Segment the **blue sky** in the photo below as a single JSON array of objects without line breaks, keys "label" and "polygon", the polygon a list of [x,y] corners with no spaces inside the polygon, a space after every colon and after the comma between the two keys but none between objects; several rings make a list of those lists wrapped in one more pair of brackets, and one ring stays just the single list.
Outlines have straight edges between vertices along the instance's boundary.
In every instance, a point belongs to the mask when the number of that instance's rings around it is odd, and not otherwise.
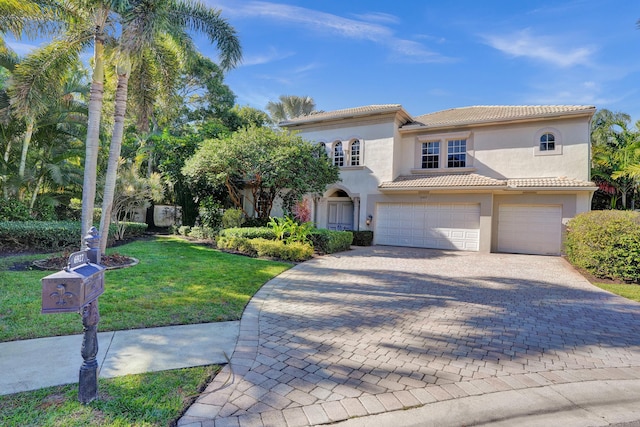
[{"label": "blue sky", "polygon": [[[237,31],[243,47],[244,63],[227,74],[226,82],[237,96],[238,104],[264,109],[268,101],[276,101],[281,94],[313,96],[318,108],[326,111],[372,104],[399,103],[413,116],[450,108],[474,105],[585,104],[630,114],[634,121],[640,119],[640,31],[636,24],[640,16],[640,2],[633,0],[570,0],[566,1],[482,0],[421,1],[417,0],[273,1],[203,0],[208,4],[221,10],[222,14]],[[215,52],[204,42],[198,44],[203,52]]]},{"label": "blue sky", "polygon": [[[237,31],[244,51],[244,63],[227,74],[225,81],[237,96],[237,103],[263,109],[269,101],[276,101],[280,95],[307,95],[314,98],[318,109],[326,111],[372,104],[402,104],[409,113],[415,116],[444,109],[476,105],[583,104],[629,113],[634,121],[640,119],[640,32],[636,24],[640,16],[640,0],[559,0],[553,1],[511,0],[396,0],[285,1],[201,0],[220,11]],[[216,50],[204,39],[197,38],[201,51],[215,58]],[[18,53],[25,54],[33,47],[27,40],[11,44]]]}]

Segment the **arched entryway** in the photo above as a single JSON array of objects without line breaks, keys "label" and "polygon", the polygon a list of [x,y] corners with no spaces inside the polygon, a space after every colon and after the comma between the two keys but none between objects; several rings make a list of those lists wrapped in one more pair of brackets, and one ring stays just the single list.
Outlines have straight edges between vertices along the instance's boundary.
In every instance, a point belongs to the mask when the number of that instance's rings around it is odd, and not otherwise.
[{"label": "arched entryway", "polygon": [[331,230],[354,230],[354,204],[352,200],[346,192],[342,190],[337,190],[327,198],[327,228]]}]

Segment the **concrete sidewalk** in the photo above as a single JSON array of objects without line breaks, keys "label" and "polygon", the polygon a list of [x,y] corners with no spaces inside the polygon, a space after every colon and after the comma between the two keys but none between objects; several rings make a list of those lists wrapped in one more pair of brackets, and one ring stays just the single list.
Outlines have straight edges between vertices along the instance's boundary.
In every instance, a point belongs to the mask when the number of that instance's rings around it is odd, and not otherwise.
[{"label": "concrete sidewalk", "polygon": [[[106,378],[134,374],[212,364],[224,364],[234,351],[239,331],[239,321],[235,321],[141,329],[98,333],[99,351],[97,357],[100,368],[99,377]],[[79,370],[83,360],[80,355],[83,335],[73,335],[0,343],[0,395],[13,393],[78,382]]]}]

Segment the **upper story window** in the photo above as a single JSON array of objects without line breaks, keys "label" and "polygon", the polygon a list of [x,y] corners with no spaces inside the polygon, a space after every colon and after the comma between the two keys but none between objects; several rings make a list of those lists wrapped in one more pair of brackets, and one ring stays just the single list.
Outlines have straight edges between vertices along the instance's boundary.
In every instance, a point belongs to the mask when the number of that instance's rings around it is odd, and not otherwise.
[{"label": "upper story window", "polygon": [[344,154],[342,142],[339,141],[335,143],[333,153],[333,161],[334,165],[339,166],[344,166],[344,162],[345,154]]},{"label": "upper story window", "polygon": [[447,168],[462,168],[466,167],[466,161],[467,143],[466,139],[447,140]]},{"label": "upper story window", "polygon": [[544,133],[540,138],[540,143],[539,147],[540,151],[554,151],[555,149],[555,138],[554,134],[550,133]]},{"label": "upper story window", "polygon": [[356,139],[351,142],[350,153],[350,165],[353,166],[359,166],[360,164],[360,160],[361,148],[360,141]]},{"label": "upper story window", "polygon": [[421,168],[426,169],[435,169],[439,168],[440,146],[440,141],[432,141],[430,142],[422,142],[421,163]]},{"label": "upper story window", "polygon": [[534,156],[557,156],[563,154],[563,142],[562,134],[559,129],[552,127],[546,127],[544,128],[540,128],[533,136],[533,148]]}]

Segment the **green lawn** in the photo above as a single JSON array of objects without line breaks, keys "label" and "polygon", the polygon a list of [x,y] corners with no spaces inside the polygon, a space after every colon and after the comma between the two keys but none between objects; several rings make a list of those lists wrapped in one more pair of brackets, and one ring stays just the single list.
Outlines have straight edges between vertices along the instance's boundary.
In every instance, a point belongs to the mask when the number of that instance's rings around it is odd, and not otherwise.
[{"label": "green lawn", "polygon": [[[105,277],[105,293],[99,298],[100,316],[99,331],[103,331],[233,320],[240,319],[243,309],[251,297],[264,283],[289,268],[291,264],[228,254],[175,237],[159,236],[152,240],[141,240],[115,248],[118,253],[137,258],[140,262],[135,267],[107,271]],[[47,256],[5,257],[0,261],[0,342],[5,341],[82,333],[82,325],[79,315],[74,313],[41,314],[41,278],[51,273],[43,271],[7,271],[8,267],[19,261],[42,258]]]},{"label": "green lawn", "polygon": [[62,426],[69,427],[100,426],[120,427],[127,426],[164,426],[173,425],[218,370],[216,366],[208,366],[119,377],[99,380],[99,398],[86,406],[78,402],[78,385],[68,385],[9,395],[0,396],[0,426]]},{"label": "green lawn", "polygon": [[640,285],[636,284],[616,284],[595,282],[593,284],[605,290],[610,292],[624,297],[633,301],[640,302]]}]

